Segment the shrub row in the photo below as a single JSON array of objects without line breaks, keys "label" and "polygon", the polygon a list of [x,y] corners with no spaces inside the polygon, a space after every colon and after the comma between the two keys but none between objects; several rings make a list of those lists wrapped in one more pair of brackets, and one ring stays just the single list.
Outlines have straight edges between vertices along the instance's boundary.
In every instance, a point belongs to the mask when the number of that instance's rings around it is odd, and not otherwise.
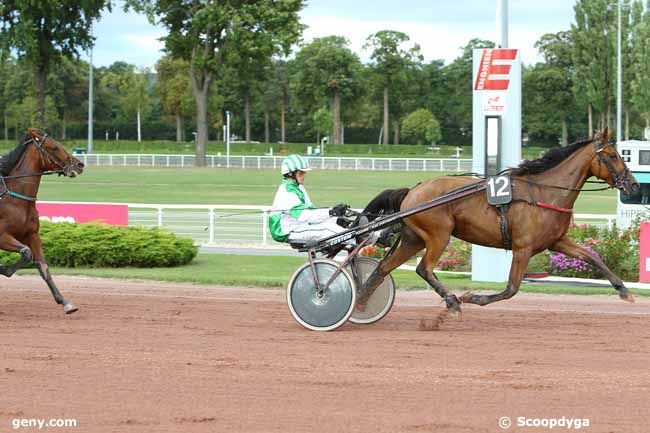
[{"label": "shrub row", "polygon": [[[52,266],[77,267],[168,267],[184,265],[194,260],[198,250],[191,239],[181,238],[174,234],[155,228],[110,226],[102,224],[53,223],[42,221],[40,232],[46,261]],[[14,263],[18,258],[18,254],[3,252],[0,255],[0,263]]]}]

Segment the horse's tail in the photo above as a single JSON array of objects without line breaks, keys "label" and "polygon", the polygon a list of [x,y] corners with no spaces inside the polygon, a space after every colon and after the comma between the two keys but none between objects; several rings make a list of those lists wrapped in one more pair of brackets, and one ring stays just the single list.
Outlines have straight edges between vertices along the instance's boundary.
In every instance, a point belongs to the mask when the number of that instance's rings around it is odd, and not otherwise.
[{"label": "horse's tail", "polygon": [[402,188],[398,189],[387,189],[383,191],[369,202],[363,211],[363,214],[367,216],[368,220],[372,221],[383,214],[389,214],[397,212],[400,210],[400,205],[410,190],[409,188]]}]

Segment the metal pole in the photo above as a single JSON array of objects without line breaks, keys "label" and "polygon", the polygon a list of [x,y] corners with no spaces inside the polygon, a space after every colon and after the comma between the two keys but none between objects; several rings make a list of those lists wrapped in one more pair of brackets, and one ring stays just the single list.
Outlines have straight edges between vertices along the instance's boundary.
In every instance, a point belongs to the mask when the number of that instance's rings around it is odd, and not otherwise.
[{"label": "metal pole", "polygon": [[508,0],[497,0],[496,18],[497,26],[497,48],[508,48]]},{"label": "metal pole", "polygon": [[226,146],[227,166],[229,169],[230,165],[230,113],[227,109],[226,114]]},{"label": "metal pole", "polygon": [[616,137],[617,143],[620,143],[622,139],[622,70],[621,25],[621,0],[618,0],[618,25],[617,48],[617,114]]},{"label": "metal pole", "polygon": [[[89,59],[89,80],[88,121],[88,139],[87,152],[92,154],[93,150],[93,48],[92,44],[90,48]],[[92,38],[92,25],[91,23],[90,31],[90,35]]]}]

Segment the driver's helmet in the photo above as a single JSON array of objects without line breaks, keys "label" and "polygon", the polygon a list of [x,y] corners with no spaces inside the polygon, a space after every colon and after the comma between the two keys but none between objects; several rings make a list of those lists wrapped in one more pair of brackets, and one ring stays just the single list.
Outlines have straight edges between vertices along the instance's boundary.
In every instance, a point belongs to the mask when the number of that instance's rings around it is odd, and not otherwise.
[{"label": "driver's helmet", "polygon": [[311,169],[306,159],[299,155],[295,154],[290,155],[282,161],[281,168],[281,172],[283,176],[289,174],[293,173],[296,171],[310,171]]}]

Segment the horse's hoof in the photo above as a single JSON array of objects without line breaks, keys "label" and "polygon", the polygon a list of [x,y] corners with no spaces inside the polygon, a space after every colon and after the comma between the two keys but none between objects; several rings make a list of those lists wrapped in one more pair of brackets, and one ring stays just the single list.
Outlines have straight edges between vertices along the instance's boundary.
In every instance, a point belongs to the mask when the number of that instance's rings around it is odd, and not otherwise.
[{"label": "horse's hoof", "polygon": [[622,300],[632,303],[636,302],[632,294],[627,292],[625,293],[620,293],[619,296]]},{"label": "horse's hoof", "polygon": [[361,303],[357,302],[355,306],[355,309],[357,312],[364,313],[367,307],[367,303]]},{"label": "horse's hoof", "polygon": [[65,314],[71,314],[79,310],[78,309],[78,308],[71,303],[68,303],[64,305],[64,310]]},{"label": "horse's hoof", "polygon": [[456,309],[455,308],[451,309],[447,309],[447,313],[446,317],[449,319],[460,321],[462,320],[462,312],[460,308]]}]

